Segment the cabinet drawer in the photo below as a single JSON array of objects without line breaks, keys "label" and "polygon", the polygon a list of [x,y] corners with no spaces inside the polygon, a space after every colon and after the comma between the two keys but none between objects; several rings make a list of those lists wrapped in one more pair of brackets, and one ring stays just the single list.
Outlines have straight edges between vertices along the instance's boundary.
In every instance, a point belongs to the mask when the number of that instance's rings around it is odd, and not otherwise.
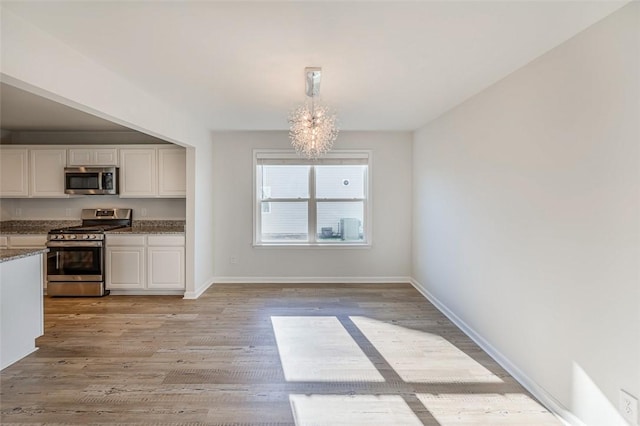
[{"label": "cabinet drawer", "polygon": [[106,242],[108,246],[145,246],[145,236],[143,235],[123,236],[125,235],[106,235]]},{"label": "cabinet drawer", "polygon": [[149,235],[148,238],[148,246],[185,246],[185,239],[183,235]]},{"label": "cabinet drawer", "polygon": [[47,235],[23,235],[19,236],[9,236],[9,246],[12,248],[22,248],[20,247],[29,248],[35,248],[46,247]]},{"label": "cabinet drawer", "polygon": [[8,238],[5,236],[0,236],[0,247],[5,248],[8,246]]}]

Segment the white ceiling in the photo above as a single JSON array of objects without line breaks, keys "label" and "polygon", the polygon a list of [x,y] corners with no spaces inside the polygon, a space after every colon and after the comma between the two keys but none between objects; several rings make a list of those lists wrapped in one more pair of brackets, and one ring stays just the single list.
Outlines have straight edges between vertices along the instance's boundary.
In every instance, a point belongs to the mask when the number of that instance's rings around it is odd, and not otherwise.
[{"label": "white ceiling", "polygon": [[55,131],[66,130],[91,131],[130,131],[130,129],[92,115],[47,99],[0,82],[0,128],[8,131],[27,130],[33,131],[42,130],[51,130]]},{"label": "white ceiling", "polygon": [[304,99],[304,67],[320,65],[323,69],[321,93],[323,100],[337,110],[342,130],[414,130],[571,37],[623,5],[627,1],[421,1],[403,2],[357,1],[230,2],[196,1],[163,2],[87,1],[78,2],[2,2],[2,6],[124,77],[155,96],[192,115],[211,130],[254,130],[287,129],[287,113]]}]

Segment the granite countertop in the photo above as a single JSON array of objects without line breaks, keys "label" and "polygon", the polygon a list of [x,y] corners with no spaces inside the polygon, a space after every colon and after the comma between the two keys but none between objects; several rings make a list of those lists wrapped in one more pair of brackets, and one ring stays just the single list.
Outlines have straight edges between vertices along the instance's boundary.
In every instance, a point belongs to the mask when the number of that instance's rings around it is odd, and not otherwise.
[{"label": "granite countertop", "polygon": [[[0,222],[0,234],[46,234],[50,231],[48,230],[81,225],[81,221],[65,221],[21,220],[23,221],[14,220]],[[126,228],[122,228],[106,232],[109,234],[184,234],[185,230],[185,220],[134,220],[132,227]]]},{"label": "granite countertop", "polygon": [[35,220],[14,220],[10,221],[4,221],[0,222],[0,234],[47,234],[52,229],[81,225],[81,221],[75,220],[76,221],[62,220],[55,221]]},{"label": "granite countertop", "polygon": [[0,249],[0,263],[7,262],[13,260],[35,255],[47,253],[50,250],[46,248],[41,248],[39,249]]},{"label": "granite countertop", "polygon": [[162,226],[132,226],[134,227],[121,228],[105,232],[109,235],[114,234],[157,234],[184,234],[185,231],[184,226],[172,226],[168,225]]}]

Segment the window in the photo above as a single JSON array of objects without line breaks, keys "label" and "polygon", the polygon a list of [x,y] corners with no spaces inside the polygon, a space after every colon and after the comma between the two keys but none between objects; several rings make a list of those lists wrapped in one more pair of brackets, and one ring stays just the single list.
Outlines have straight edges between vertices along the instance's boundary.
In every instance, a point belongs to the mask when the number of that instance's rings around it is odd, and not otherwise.
[{"label": "window", "polygon": [[368,245],[370,241],[369,182],[370,152],[333,152],[318,160],[305,160],[290,151],[254,151],[255,188],[254,223],[254,245]]}]

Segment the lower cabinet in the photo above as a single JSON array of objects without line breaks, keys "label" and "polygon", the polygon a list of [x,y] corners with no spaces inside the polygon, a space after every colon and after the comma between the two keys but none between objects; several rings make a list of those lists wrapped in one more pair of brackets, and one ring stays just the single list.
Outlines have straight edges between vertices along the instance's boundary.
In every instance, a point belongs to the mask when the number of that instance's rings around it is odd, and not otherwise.
[{"label": "lower cabinet", "polygon": [[144,289],[146,284],[145,269],[145,254],[146,250],[144,246],[140,247],[128,247],[107,247],[106,252],[106,288],[113,290],[121,289],[125,290],[136,289]]},{"label": "lower cabinet", "polygon": [[25,248],[36,248],[38,249],[46,247],[47,239],[47,234],[30,234],[26,235],[11,235],[7,236],[7,244],[8,248],[16,249]]},{"label": "lower cabinet", "polygon": [[106,287],[110,290],[160,291],[164,290],[185,290],[184,236],[180,235],[107,235],[106,254]]},{"label": "lower cabinet", "polygon": [[[19,249],[39,249],[46,248],[47,238],[47,234],[16,234],[14,235],[0,236],[0,248]],[[45,259],[42,263],[43,283],[45,292],[47,287],[46,261],[46,254],[44,258]]]}]

